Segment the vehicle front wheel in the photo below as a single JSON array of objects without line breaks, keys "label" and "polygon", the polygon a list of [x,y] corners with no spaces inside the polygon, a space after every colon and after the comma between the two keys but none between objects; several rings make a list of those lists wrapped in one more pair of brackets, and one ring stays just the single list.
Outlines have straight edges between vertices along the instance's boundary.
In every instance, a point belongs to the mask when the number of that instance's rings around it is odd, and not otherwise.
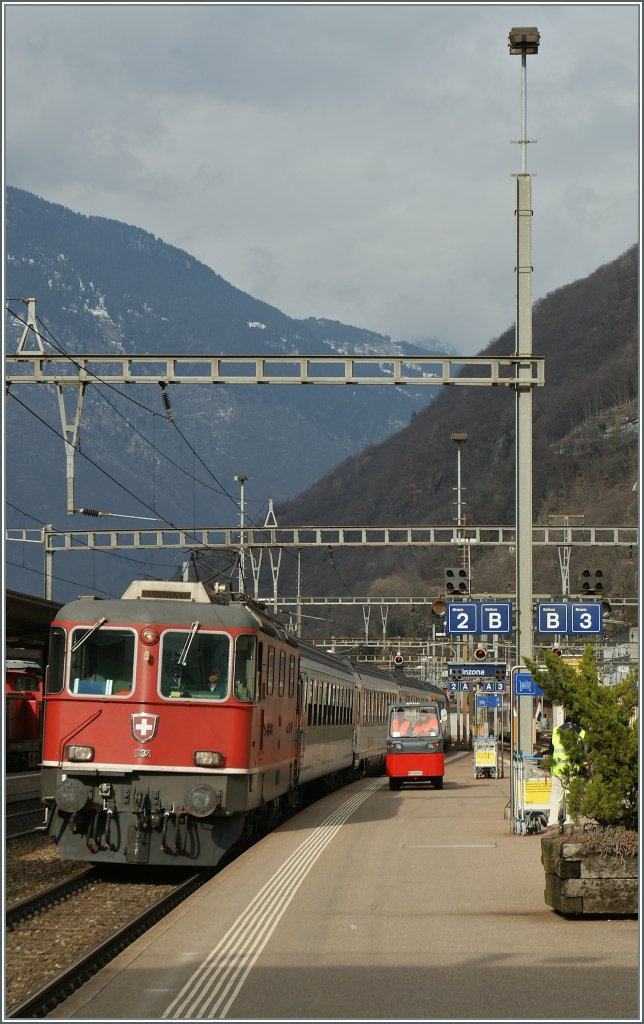
[{"label": "vehicle front wheel", "polygon": [[402,780],[398,778],[394,778],[390,777],[389,780],[389,786],[390,790],[400,790],[402,785]]},{"label": "vehicle front wheel", "polygon": [[443,789],[443,776],[439,777],[435,777],[432,779],[432,783],[435,789]]}]

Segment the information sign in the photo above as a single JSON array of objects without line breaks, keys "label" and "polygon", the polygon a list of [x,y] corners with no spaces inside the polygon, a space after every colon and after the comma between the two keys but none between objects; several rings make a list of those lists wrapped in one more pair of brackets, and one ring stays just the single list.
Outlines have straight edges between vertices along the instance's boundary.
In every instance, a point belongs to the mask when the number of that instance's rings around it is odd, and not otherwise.
[{"label": "information sign", "polygon": [[477,708],[498,708],[502,706],[502,695],[494,694],[477,693],[475,699]]},{"label": "information sign", "polygon": [[448,685],[450,692],[470,692],[472,689],[472,685],[473,685],[471,681],[461,680],[458,681],[454,680],[450,680]]},{"label": "information sign", "polygon": [[507,676],[507,668],[506,664],[492,663],[448,663],[448,675],[453,678],[492,678],[500,682]]},{"label": "information sign", "polygon": [[447,602],[447,614],[446,633],[459,634],[465,635],[477,633],[477,606],[476,602]]},{"label": "information sign", "polygon": [[536,683],[533,678],[531,673],[527,672],[515,672],[513,678],[513,687],[515,696],[543,696],[543,691]]},{"label": "information sign", "polygon": [[512,603],[509,601],[492,603],[484,602],[480,602],[479,617],[480,615],[480,632],[484,634],[511,634],[512,630]]},{"label": "information sign", "polygon": [[477,601],[448,601],[446,607],[446,633],[454,635],[495,634],[508,635],[512,633],[512,603],[508,601],[493,602]]},{"label": "information sign", "polygon": [[570,630],[572,634],[591,634],[598,635],[602,633],[602,606],[601,602],[591,602],[589,603],[572,603]]},{"label": "information sign", "polygon": [[598,635],[602,633],[602,602],[556,602],[554,603],[537,603],[537,632],[544,634],[557,634]]}]

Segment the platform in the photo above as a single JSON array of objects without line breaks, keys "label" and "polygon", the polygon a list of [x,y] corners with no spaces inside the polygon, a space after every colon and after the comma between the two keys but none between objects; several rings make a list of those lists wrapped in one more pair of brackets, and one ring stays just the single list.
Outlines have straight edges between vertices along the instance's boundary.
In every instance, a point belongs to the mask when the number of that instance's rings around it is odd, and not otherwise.
[{"label": "platform", "polygon": [[328,796],[288,822],[244,854],[131,946],[48,1016],[59,1019],[404,1020],[640,1020],[638,920],[567,919],[545,905],[539,835],[513,835],[507,814],[510,778],[473,779],[473,752],[459,752],[449,758],[442,792],[418,783],[392,793],[385,778],[363,779]]}]

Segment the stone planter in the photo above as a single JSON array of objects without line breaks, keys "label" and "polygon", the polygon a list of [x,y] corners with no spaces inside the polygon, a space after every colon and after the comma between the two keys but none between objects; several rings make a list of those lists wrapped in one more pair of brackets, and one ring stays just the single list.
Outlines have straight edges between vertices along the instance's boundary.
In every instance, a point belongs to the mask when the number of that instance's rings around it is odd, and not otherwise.
[{"label": "stone planter", "polygon": [[567,915],[608,915],[615,916],[638,915],[638,854],[590,852],[586,844],[575,841],[575,837],[555,836],[541,838],[541,860],[545,870],[545,902],[555,910]]}]

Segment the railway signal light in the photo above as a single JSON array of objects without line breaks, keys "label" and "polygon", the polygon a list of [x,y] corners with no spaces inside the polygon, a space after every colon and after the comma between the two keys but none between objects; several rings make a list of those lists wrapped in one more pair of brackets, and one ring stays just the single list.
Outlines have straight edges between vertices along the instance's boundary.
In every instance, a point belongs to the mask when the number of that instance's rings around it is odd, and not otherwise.
[{"label": "railway signal light", "polygon": [[397,653],[394,657],[394,664],[399,667],[403,665],[404,660],[403,656],[401,652],[397,652]]},{"label": "railway signal light", "polygon": [[487,656],[487,652],[484,648],[479,646],[475,649],[474,654],[474,658],[478,661],[485,660]]},{"label": "railway signal light", "polygon": [[585,568],[582,573],[583,580],[581,589],[584,594],[601,594],[603,591],[603,571],[600,569],[593,570]]},{"label": "railway signal light", "polygon": [[467,570],[465,568],[456,566],[457,567],[449,567],[445,569],[445,588],[446,594],[463,593],[469,593],[469,588],[468,583],[469,583]]},{"label": "railway signal light", "polygon": [[562,655],[562,649],[556,646],[552,648],[552,653],[557,656],[561,657]]}]

